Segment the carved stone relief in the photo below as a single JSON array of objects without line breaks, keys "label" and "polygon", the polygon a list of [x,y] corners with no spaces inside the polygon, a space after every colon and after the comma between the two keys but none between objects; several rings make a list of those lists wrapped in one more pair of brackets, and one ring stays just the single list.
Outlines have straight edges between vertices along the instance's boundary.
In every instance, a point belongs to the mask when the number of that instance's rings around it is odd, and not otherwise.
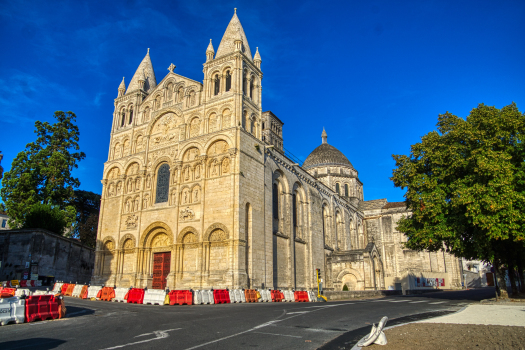
[{"label": "carved stone relief", "polygon": [[152,248],[159,247],[164,247],[169,245],[169,239],[167,235],[165,234],[157,234],[152,241],[151,246]]},{"label": "carved stone relief", "polygon": [[127,229],[132,229],[137,227],[138,221],[138,216],[134,215],[130,215],[126,218],[125,225]]},{"label": "carved stone relief", "polygon": [[193,210],[188,207],[185,208],[180,211],[180,215],[179,217],[181,221],[191,220],[194,219],[195,215]]}]

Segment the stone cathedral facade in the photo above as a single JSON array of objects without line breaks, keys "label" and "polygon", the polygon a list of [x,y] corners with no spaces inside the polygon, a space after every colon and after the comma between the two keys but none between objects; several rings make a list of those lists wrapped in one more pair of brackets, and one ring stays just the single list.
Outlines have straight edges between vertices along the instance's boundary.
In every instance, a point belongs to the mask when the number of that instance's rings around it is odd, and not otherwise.
[{"label": "stone cathedral facade", "polygon": [[404,236],[395,229],[397,219],[408,214],[403,203],[389,203],[385,200],[363,201],[363,186],[357,171],[343,154],[327,142],[327,133],[323,130],[321,143],[300,166],[285,155],[283,145],[283,122],[273,113],[262,109],[262,60],[258,50],[253,55],[239,18],[234,14],[215,53],[211,40],[206,51],[203,83],[176,74],[171,64],[167,75],[158,83],[150,58],[149,49],[126,89],[124,79],[119,87],[114,110],[108,160],[104,165],[103,188],[95,266],[91,283],[108,285],[179,289],[232,288],[251,288],[312,289],[316,287],[314,269],[321,269],[325,289],[341,290],[345,284],[350,289],[360,290],[417,287],[417,278],[442,278],[444,288],[460,287],[460,269],[457,259],[445,253],[412,252],[403,247]]}]

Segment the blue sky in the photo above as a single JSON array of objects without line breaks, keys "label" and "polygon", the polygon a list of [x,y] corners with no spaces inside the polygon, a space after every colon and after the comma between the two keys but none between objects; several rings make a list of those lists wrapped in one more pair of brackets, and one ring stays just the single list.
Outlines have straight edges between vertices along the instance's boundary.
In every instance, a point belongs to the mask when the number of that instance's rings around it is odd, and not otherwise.
[{"label": "blue sky", "polygon": [[81,134],[80,146],[87,156],[75,172],[81,182],[81,189],[100,193],[103,164],[107,158],[114,99],[123,75],[128,83],[149,47],[158,82],[168,73],[167,67],[174,62],[177,73],[202,82],[206,48],[211,37],[216,50],[236,6],[252,51],[258,46],[262,57],[263,85],[263,110],[272,110],[284,123],[284,147],[303,160],[321,143],[322,128],[326,127],[328,142],[343,152],[356,168],[363,183],[365,200],[386,198],[390,201],[402,201],[404,191],[395,188],[389,179],[394,165],[391,154],[408,154],[411,145],[419,141],[421,136],[435,129],[438,114],[448,111],[463,118],[480,103],[502,107],[515,101],[521,111],[525,110],[525,1],[444,1],[179,1],[2,1],[0,5],[0,37],[3,45],[0,60],[0,149],[4,155],[2,165],[7,172],[15,155],[35,139],[34,120],[51,121],[55,110],[70,110],[76,113]]}]

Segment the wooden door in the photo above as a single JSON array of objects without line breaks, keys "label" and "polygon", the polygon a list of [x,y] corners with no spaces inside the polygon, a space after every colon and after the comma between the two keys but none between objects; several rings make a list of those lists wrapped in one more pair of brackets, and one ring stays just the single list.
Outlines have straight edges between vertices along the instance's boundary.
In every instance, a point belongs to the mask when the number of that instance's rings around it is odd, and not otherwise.
[{"label": "wooden door", "polygon": [[164,252],[162,253],[154,253],[153,272],[153,280],[152,289],[165,289],[166,285],[166,279],[170,271],[171,252]]}]

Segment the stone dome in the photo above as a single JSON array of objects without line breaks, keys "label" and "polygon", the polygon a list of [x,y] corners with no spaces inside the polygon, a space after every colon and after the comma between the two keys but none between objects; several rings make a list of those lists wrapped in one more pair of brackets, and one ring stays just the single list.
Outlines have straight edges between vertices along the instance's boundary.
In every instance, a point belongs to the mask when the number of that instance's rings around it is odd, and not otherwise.
[{"label": "stone dome", "polygon": [[343,153],[333,146],[327,143],[323,143],[312,151],[309,155],[304,162],[302,167],[305,169],[313,168],[313,167],[329,165],[341,166],[345,166],[353,168],[353,166],[347,158]]}]

